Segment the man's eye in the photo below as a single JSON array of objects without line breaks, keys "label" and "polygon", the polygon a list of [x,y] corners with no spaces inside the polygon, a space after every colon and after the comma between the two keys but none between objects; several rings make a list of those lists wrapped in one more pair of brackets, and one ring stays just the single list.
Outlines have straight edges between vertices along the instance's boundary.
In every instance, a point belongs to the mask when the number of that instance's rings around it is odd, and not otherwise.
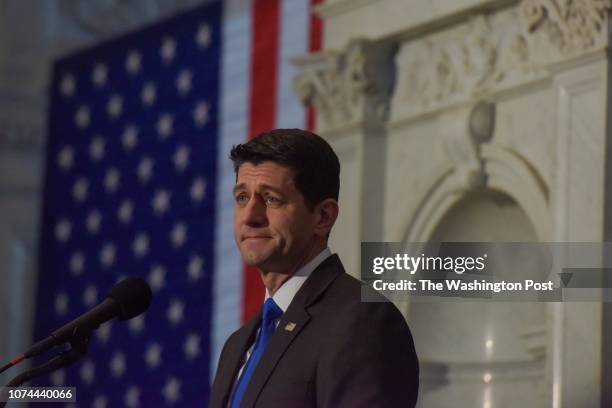
[{"label": "man's eye", "polygon": [[275,197],[269,196],[268,195],[265,199],[266,204],[270,206],[276,206],[280,205],[281,201],[281,200]]},{"label": "man's eye", "polygon": [[248,198],[246,194],[242,193],[237,195],[236,194],[235,200],[237,204],[246,204],[248,200]]}]

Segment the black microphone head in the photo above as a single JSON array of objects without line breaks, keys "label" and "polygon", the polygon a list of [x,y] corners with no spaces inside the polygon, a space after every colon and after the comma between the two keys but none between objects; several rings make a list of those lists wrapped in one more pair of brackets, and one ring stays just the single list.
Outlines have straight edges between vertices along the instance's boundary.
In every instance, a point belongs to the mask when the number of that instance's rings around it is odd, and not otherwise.
[{"label": "black microphone head", "polygon": [[137,316],[145,312],[151,304],[152,298],[152,292],[147,282],[141,278],[135,277],[129,277],[119,282],[114,286],[110,290],[106,297],[116,301],[119,307],[120,311],[118,316],[119,320],[127,320]]}]

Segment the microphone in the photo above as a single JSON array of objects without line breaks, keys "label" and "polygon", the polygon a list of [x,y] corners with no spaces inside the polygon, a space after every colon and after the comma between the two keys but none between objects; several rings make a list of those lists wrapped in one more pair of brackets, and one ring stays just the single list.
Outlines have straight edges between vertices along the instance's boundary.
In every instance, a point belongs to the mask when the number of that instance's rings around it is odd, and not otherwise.
[{"label": "microphone", "polygon": [[128,320],[145,312],[151,304],[152,298],[152,292],[146,281],[140,278],[128,277],[111,288],[104,301],[82,315],[53,332],[50,336],[36,343],[22,355],[12,361],[16,363],[25,359],[33,357],[51,348],[82,336],[88,336],[103,323],[111,319]]}]

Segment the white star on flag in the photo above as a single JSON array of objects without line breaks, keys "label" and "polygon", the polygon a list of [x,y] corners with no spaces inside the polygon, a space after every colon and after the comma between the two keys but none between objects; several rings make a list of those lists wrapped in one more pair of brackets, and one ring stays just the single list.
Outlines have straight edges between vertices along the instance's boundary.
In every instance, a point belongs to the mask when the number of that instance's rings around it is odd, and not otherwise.
[{"label": "white star on flag", "polygon": [[153,369],[157,367],[161,362],[161,357],[162,349],[160,345],[156,343],[151,343],[147,348],[144,357],[146,363],[149,367]]},{"label": "white star on flag", "polygon": [[70,169],[72,167],[74,160],[74,152],[72,148],[68,146],[64,146],[60,151],[57,156],[57,162],[60,168],[65,171]]},{"label": "white star on flag", "polygon": [[111,372],[114,377],[120,377],[124,374],[126,367],[125,357],[123,353],[119,352],[116,352],[110,361],[110,368]]},{"label": "white star on flag", "polygon": [[170,202],[171,194],[167,190],[161,189],[162,190],[157,190],[155,194],[151,204],[153,208],[156,215],[161,215],[168,210],[170,206]]},{"label": "white star on flag", "polygon": [[200,336],[192,332],[187,338],[183,346],[183,351],[188,359],[193,359],[199,356],[200,352]]},{"label": "white star on flag", "polygon": [[103,266],[107,268],[113,265],[115,261],[116,251],[115,246],[111,243],[106,243],[100,252],[100,261]]},{"label": "white star on flag", "polygon": [[67,312],[68,304],[69,300],[67,295],[65,293],[61,292],[56,296],[55,301],[55,310],[57,315],[59,316],[63,316]]},{"label": "white star on flag", "polygon": [[107,172],[104,179],[104,184],[106,189],[110,192],[114,192],[118,189],[119,185],[120,174],[118,170],[116,168],[112,168],[107,171]]},{"label": "white star on flag", "polygon": [[96,330],[96,334],[98,341],[102,343],[106,343],[110,337],[112,325],[111,321],[101,325],[99,329]]},{"label": "white star on flag", "polygon": [[186,241],[187,227],[182,223],[176,223],[173,227],[172,231],[171,232],[171,240],[174,247],[178,247],[182,246],[185,242]]},{"label": "white star on flag", "polygon": [[189,156],[190,152],[188,147],[182,145],[177,148],[173,157],[173,161],[175,165],[176,170],[180,172],[184,170],[187,166],[189,162]]},{"label": "white star on flag", "polygon": [[163,40],[163,42],[160,50],[160,54],[164,63],[169,63],[174,59],[176,52],[176,44],[174,39],[168,37]]},{"label": "white star on flag", "polygon": [[77,179],[73,186],[72,192],[74,199],[78,202],[83,202],[87,198],[88,188],[88,184],[89,184],[87,180],[83,178],[78,178],[80,179]]},{"label": "white star on flag", "polygon": [[152,172],[154,164],[154,160],[148,157],[144,157],[140,162],[138,166],[138,177],[140,181],[144,183],[149,181],[152,175]]},{"label": "white star on flag", "polygon": [[173,405],[180,397],[180,388],[181,384],[179,380],[171,376],[166,382],[166,384],[164,385],[162,393],[167,403]]},{"label": "white star on flag", "polygon": [[92,361],[88,360],[82,364],[80,369],[79,371],[81,380],[87,384],[91,384],[93,382],[94,378],[95,371],[95,367]]},{"label": "white star on flag", "polygon": [[89,147],[89,153],[92,160],[96,161],[100,161],[104,157],[105,153],[105,146],[106,142],[104,138],[100,136],[95,136],[92,140]]},{"label": "white star on flag", "polygon": [[90,112],[88,107],[86,106],[80,106],[77,110],[75,114],[75,123],[79,128],[83,129],[89,126],[90,122]]},{"label": "white star on flag", "polygon": [[135,408],[139,406],[140,404],[140,391],[138,387],[134,386],[130,386],[127,390],[124,399],[124,404],[130,408]]},{"label": "white star on flag", "polygon": [[71,232],[71,226],[70,222],[65,219],[63,219],[57,223],[55,229],[55,235],[57,240],[64,242],[68,240],[70,236]]},{"label": "white star on flag", "polygon": [[152,268],[148,278],[149,283],[153,292],[157,292],[163,287],[165,283],[166,269],[159,265],[154,265]]},{"label": "white star on flag", "polygon": [[193,119],[197,127],[201,127],[207,124],[208,118],[209,106],[204,100],[198,103],[193,111]]},{"label": "white star on flag", "polygon": [[142,257],[148,252],[149,246],[149,239],[146,233],[139,233],[136,237],[133,243],[132,247],[134,254],[138,257]]},{"label": "white star on flag", "polygon": [[108,401],[106,397],[102,395],[99,395],[95,397],[93,404],[93,408],[107,408]]},{"label": "white star on flag", "polygon": [[127,150],[131,150],[137,145],[138,139],[138,127],[132,125],[128,125],[124,130],[122,137],[122,143],[123,147]]},{"label": "white star on flag", "polygon": [[156,99],[156,88],[154,84],[149,82],[150,83],[146,83],[141,92],[141,99],[143,104],[147,107],[151,106],[155,101]]},{"label": "white star on flag", "polygon": [[107,106],[107,112],[111,118],[116,118],[121,115],[123,106],[123,102],[121,96],[117,95],[113,95],[108,101]]},{"label": "white star on flag", "polygon": [[86,289],[83,294],[83,301],[86,306],[91,307],[95,305],[97,301],[98,293],[96,286],[91,285],[86,288]]},{"label": "white star on flag", "polygon": [[125,66],[127,71],[131,74],[135,74],[139,72],[141,67],[141,57],[140,52],[132,50],[134,51],[130,51],[126,59]]},{"label": "white star on flag", "polygon": [[194,180],[191,186],[190,191],[190,195],[193,201],[199,202],[200,201],[204,198],[206,186],[206,182],[205,180],[201,178],[196,178],[198,179]]},{"label": "white star on flag", "polygon": [[203,276],[203,268],[204,260],[200,256],[194,255],[190,257],[187,273],[188,271],[189,281],[196,281]]},{"label": "white star on flag", "polygon": [[61,92],[63,95],[68,97],[73,95],[76,89],[75,80],[74,76],[70,74],[66,74],[62,79],[60,84],[60,88]]},{"label": "white star on flag", "polygon": [[103,63],[98,63],[94,68],[93,72],[92,73],[92,80],[97,87],[100,87],[104,85],[107,81],[107,77],[108,71],[106,65],[102,64]]},{"label": "white star on flag", "polygon": [[144,315],[140,315],[138,316],[133,318],[128,321],[128,327],[131,333],[133,334],[137,334],[141,332],[144,328]]},{"label": "white star on flag", "polygon": [[196,35],[196,42],[200,48],[206,48],[210,45],[211,39],[211,30],[208,24],[201,24]]},{"label": "white star on flag", "polygon": [[162,139],[166,139],[173,131],[173,119],[172,115],[166,113],[166,114],[161,115],[157,123],[157,131],[159,135]]},{"label": "white star on flag", "polygon": [[94,234],[98,232],[101,224],[101,221],[102,217],[99,211],[95,210],[92,210],[88,215],[86,219],[86,229],[92,234]]},{"label": "white star on flag", "polygon": [[131,201],[129,200],[124,200],[121,204],[118,210],[117,215],[119,219],[122,223],[128,223],[131,221],[132,217],[133,209],[133,205]]},{"label": "white star on flag", "polygon": [[69,268],[73,275],[79,275],[82,273],[84,266],[85,260],[84,256],[82,252],[75,252],[74,255],[73,253],[69,262]]},{"label": "white star on flag", "polygon": [[183,303],[177,299],[173,299],[170,304],[167,310],[166,315],[169,321],[172,325],[176,325],[180,323],[183,319],[183,315],[184,307]]},{"label": "white star on flag", "polygon": [[191,71],[187,70],[182,70],[177,78],[176,82],[176,86],[178,90],[180,95],[185,95],[191,90],[192,86],[192,75]]},{"label": "white star on flag", "polygon": [[54,371],[51,375],[51,383],[56,387],[65,385],[65,369],[61,369]]}]

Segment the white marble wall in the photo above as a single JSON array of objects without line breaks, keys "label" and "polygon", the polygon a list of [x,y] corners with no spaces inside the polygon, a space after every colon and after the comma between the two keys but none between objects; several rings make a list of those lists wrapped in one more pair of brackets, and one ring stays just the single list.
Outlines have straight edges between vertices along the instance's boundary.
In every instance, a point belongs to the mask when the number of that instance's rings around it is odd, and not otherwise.
[{"label": "white marble wall", "polygon": [[[422,241],[438,235],[455,239],[542,241],[604,241],[611,234],[604,228],[610,215],[606,192],[610,189],[605,170],[610,167],[607,142],[609,98],[608,27],[611,2],[546,0],[471,1],[331,0],[319,8],[325,23],[325,52],[295,60],[302,70],[296,81],[296,90],[305,102],[318,108],[318,129],[335,147],[350,146],[351,155],[340,149],[341,162],[350,175],[343,175],[340,218],[331,243],[351,266],[359,260],[359,242],[374,239],[393,241]],[[428,310],[421,305],[400,305],[413,327],[427,377],[420,404],[425,407],[508,407],[512,406],[603,407],[602,398],[611,392],[602,362],[612,351],[602,338],[612,325],[600,302],[535,305],[495,305],[488,314],[466,308]],[[494,110],[493,127],[477,136],[470,130],[471,116],[476,105]],[[504,195],[513,204],[502,211],[495,210],[495,201],[481,197],[487,191]],[[487,383],[478,372],[489,367],[502,373],[507,362],[506,376],[493,373]],[[487,328],[497,328],[492,332],[505,333],[506,342],[487,337]],[[373,220],[382,221],[382,229],[373,228]],[[497,325],[502,321],[509,323],[502,331]],[[530,343],[524,348],[525,330]],[[496,346],[487,350],[487,339]]]}]

